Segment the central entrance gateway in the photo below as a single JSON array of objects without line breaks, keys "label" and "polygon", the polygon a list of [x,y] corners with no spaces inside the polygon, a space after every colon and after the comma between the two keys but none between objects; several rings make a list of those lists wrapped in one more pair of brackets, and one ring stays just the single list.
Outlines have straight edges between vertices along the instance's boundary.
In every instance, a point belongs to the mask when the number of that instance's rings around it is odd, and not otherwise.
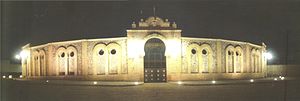
[{"label": "central entrance gateway", "polygon": [[167,78],[166,71],[166,64],[165,49],[165,45],[162,40],[161,40],[157,38],[152,38],[147,41],[144,48],[145,52],[144,61],[144,81],[145,83],[156,82],[165,82],[167,81],[166,76]]}]

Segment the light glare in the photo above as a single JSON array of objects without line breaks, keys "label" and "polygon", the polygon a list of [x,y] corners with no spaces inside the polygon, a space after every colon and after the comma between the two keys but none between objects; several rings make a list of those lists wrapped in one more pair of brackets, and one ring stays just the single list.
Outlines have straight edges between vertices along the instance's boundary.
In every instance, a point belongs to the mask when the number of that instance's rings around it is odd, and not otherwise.
[{"label": "light glare", "polygon": [[92,83],[95,85],[98,83],[95,81]]},{"label": "light glare", "polygon": [[275,78],[274,77],[274,81],[277,81],[279,79]]},{"label": "light glare", "polygon": [[250,79],[250,82],[254,82],[254,80],[252,79]]},{"label": "light glare", "polygon": [[26,59],[29,54],[29,52],[25,50],[22,50],[19,55],[20,57],[24,59],[25,57]]},{"label": "light glare", "polygon": [[217,82],[214,80],[211,82],[214,84]]},{"label": "light glare", "polygon": [[2,78],[6,78],[6,76],[2,76]]},{"label": "light glare", "polygon": [[20,58],[21,60],[21,56],[18,54],[14,56],[16,57],[15,58],[19,60]]},{"label": "light glare", "polygon": [[12,75],[9,75],[10,80],[12,77]]},{"label": "light glare", "polygon": [[140,84],[138,82],[134,82],[135,86],[136,85]]},{"label": "light glare", "polygon": [[180,81],[178,81],[177,84],[181,85],[183,83]]},{"label": "light glare", "polygon": [[263,55],[267,58],[265,59],[271,60],[273,57],[273,55],[269,52],[268,52]]}]

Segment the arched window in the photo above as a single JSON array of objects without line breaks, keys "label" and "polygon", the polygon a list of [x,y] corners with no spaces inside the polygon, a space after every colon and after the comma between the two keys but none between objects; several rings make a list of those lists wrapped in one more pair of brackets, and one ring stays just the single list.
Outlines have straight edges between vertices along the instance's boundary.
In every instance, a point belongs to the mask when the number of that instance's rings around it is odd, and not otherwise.
[{"label": "arched window", "polygon": [[256,53],[256,66],[257,70],[256,68],[257,71],[255,72],[260,73],[261,71],[261,58],[259,50],[257,50]]},{"label": "arched window", "polygon": [[233,73],[234,71],[234,51],[228,51],[228,59],[227,57],[228,60],[227,62],[228,66],[228,71],[229,73]]},{"label": "arched window", "polygon": [[256,58],[256,54],[255,49],[252,49],[251,53],[250,64],[250,68],[249,68],[251,73],[255,73],[256,69],[256,62],[257,62]]},{"label": "arched window", "polygon": [[40,75],[43,76],[44,76],[44,71],[43,73],[44,69],[44,55],[41,55],[40,58]]},{"label": "arched window", "polygon": [[67,61],[67,56],[66,49],[65,47],[61,47],[57,49],[56,54],[56,63],[57,71],[57,75],[64,76],[62,75],[66,75],[67,67],[68,66]]},{"label": "arched window", "polygon": [[40,61],[40,59],[38,55],[36,55],[35,58],[34,63],[35,61],[35,68],[34,71],[35,69],[34,73],[35,71],[34,75],[37,76],[39,75]]},{"label": "arched window", "polygon": [[236,66],[235,64],[236,68],[235,66],[236,69],[236,72],[239,73],[241,72],[241,53],[237,52],[236,53],[236,62],[235,60]]},{"label": "arched window", "polygon": [[66,52],[60,52],[62,53],[58,54],[58,59],[59,71],[59,75],[66,75],[66,72],[65,74],[67,67],[67,63],[66,58],[67,60],[65,53]]},{"label": "arched window", "polygon": [[242,48],[238,46],[237,48],[236,46],[235,59],[235,63],[234,61],[235,65],[234,64],[236,72],[237,73],[241,73],[243,66],[243,49]]},{"label": "arched window", "polygon": [[109,54],[108,55],[108,73],[111,74],[117,74],[119,73],[124,71],[120,69],[124,69],[122,67],[122,49],[120,45],[116,43],[109,43],[111,44],[107,45],[107,49]]},{"label": "arched window", "polygon": [[40,63],[39,67],[40,65],[39,70],[39,74],[42,76],[46,76],[47,71],[46,70],[46,56],[45,58],[46,55],[44,50],[40,50],[39,53],[39,65]]},{"label": "arched window", "polygon": [[73,75],[82,74],[78,71],[77,64],[77,51],[75,47],[74,46],[70,46],[68,47],[67,48],[67,52],[66,57],[67,55],[66,59],[67,57],[67,69],[66,71],[67,75]]},{"label": "arched window", "polygon": [[222,69],[222,72],[225,73],[233,73],[234,71],[234,61],[235,51],[234,53],[235,48],[231,45],[228,45],[225,50],[225,68]]},{"label": "arched window", "polygon": [[107,52],[106,47],[106,45],[101,43],[102,44],[98,44],[94,47],[92,56],[93,58],[91,59],[93,59],[92,63],[92,67],[90,67],[88,73],[89,71],[89,75],[94,75],[92,74],[99,75],[103,75],[107,72],[108,68],[108,57],[107,57],[109,52]]},{"label": "arched window", "polygon": [[199,71],[199,62],[198,57],[199,59],[198,54],[198,53],[196,49],[192,49],[191,52],[191,73],[198,73]]},{"label": "arched window", "polygon": [[39,74],[40,62],[39,57],[39,53],[37,50],[33,52],[32,58],[33,62],[32,60],[32,66],[30,71],[31,73],[30,72],[31,76],[38,76]]},{"label": "arched window", "polygon": [[203,71],[201,72],[205,73],[208,73],[209,71],[209,61],[208,54],[207,50],[203,49],[202,52],[202,65]]}]

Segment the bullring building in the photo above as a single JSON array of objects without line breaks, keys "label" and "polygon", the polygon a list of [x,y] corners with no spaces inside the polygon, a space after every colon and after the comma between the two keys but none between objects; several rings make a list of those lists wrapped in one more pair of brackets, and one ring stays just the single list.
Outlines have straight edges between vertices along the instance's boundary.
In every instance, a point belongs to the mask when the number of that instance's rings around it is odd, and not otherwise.
[{"label": "bullring building", "polygon": [[73,40],[71,41],[51,42],[46,44],[35,46],[26,45],[22,48],[28,55],[22,59],[22,75],[28,79],[63,79],[82,80],[125,81],[154,82],[160,82],[194,80],[208,80],[231,79],[237,79],[260,78],[266,76],[266,58],[262,56],[266,51],[266,44],[258,45],[250,43],[220,39],[199,38],[187,37],[182,37],[180,29],[175,22],[171,22],[167,19],[163,19],[155,16],[144,19],[140,19],[140,21],[132,23],[131,28],[127,29],[127,37],[88,39]]}]

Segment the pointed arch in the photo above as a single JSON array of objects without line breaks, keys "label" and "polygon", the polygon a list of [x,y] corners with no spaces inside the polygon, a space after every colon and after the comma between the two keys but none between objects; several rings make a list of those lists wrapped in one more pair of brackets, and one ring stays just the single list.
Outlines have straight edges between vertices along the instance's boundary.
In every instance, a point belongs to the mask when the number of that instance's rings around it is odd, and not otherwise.
[{"label": "pointed arch", "polygon": [[255,63],[256,67],[256,72],[259,73],[261,72],[261,57],[260,50],[257,49],[255,55],[256,53],[256,59],[255,57],[256,61],[256,65]]},{"label": "pointed arch", "polygon": [[77,69],[78,65],[77,64],[77,60],[78,56],[77,49],[73,46],[68,46],[66,50],[67,56],[67,69],[66,71],[67,75],[76,75],[78,74]]},{"label": "pointed arch", "polygon": [[235,68],[235,72],[237,73],[241,73],[241,72],[243,69],[243,58],[244,54],[243,53],[243,48],[242,50],[241,46],[236,46],[235,49],[235,58],[234,59],[235,63],[234,61],[235,65],[234,63]]},{"label": "pointed arch", "polygon": [[257,61],[256,56],[256,49],[252,49],[251,51],[250,62],[250,68],[249,68],[251,73],[255,73],[256,71],[256,65]]},{"label": "pointed arch", "polygon": [[57,69],[56,67],[57,75],[67,75],[66,70],[67,72],[67,64],[68,66],[67,62],[66,49],[65,47],[59,47],[57,50],[55,55],[56,59],[56,65]]},{"label": "pointed arch", "polygon": [[32,61],[31,74],[33,76],[38,76],[40,71],[39,70],[40,64],[39,60],[40,61],[39,55],[39,51],[35,50],[33,53],[32,57]]},{"label": "pointed arch", "polygon": [[189,45],[188,46],[187,50],[188,62],[189,62],[188,67],[188,71],[189,69],[191,73],[198,73],[199,71],[199,61],[200,53],[199,49],[200,51],[200,46],[198,44],[194,43],[193,43]]},{"label": "pointed arch", "polygon": [[39,70],[40,72],[38,73],[42,76],[46,76],[46,70],[47,72],[46,67],[46,55],[44,50],[40,50],[39,52],[39,56],[40,62],[39,60],[40,64]]},{"label": "pointed arch", "polygon": [[120,45],[118,44],[113,42],[113,43],[108,44],[107,48],[108,52],[108,73],[111,74],[116,74],[120,72],[122,64],[122,49]]},{"label": "pointed arch", "polygon": [[228,45],[225,50],[225,55],[226,53],[225,57],[226,56],[225,62],[226,64],[225,68],[223,68],[222,72],[224,72],[233,73],[234,71],[234,54],[235,50],[233,46],[232,45]]},{"label": "pointed arch", "polygon": [[213,66],[213,54],[214,54],[212,49],[210,45],[208,44],[202,44],[200,47],[200,51],[198,52],[201,52],[200,55],[201,53],[200,58],[200,67],[202,71],[202,73],[216,72],[218,70],[214,67],[216,66]]},{"label": "pointed arch", "polygon": [[93,52],[92,54],[93,58],[92,63],[92,67],[93,68],[89,69],[88,73],[89,71],[89,74],[94,74],[101,75],[107,73],[108,67],[108,54],[109,54],[106,48],[106,45],[101,43],[98,44],[94,46],[96,47],[93,48]]}]

